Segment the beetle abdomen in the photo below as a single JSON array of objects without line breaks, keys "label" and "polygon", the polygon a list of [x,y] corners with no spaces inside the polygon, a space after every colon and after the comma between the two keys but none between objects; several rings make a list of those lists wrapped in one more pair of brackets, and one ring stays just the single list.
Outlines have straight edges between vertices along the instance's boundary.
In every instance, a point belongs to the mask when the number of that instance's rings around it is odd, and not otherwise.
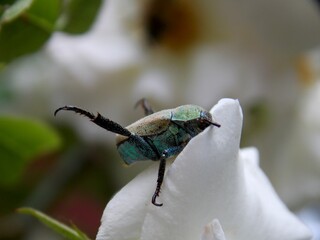
[{"label": "beetle abdomen", "polygon": [[[151,160],[159,160],[160,156],[164,151],[172,148],[178,146],[184,146],[190,141],[191,137],[184,129],[179,126],[175,124],[171,123],[166,131],[155,135],[143,136],[144,140],[150,144],[150,148],[142,150],[145,152],[143,152],[137,147],[136,143],[129,138],[121,142],[117,145],[119,153],[124,162],[129,165],[133,163],[138,161]],[[156,156],[154,150],[156,150]],[[176,152],[177,155],[179,152]]]},{"label": "beetle abdomen", "polygon": [[147,160],[151,160],[145,156],[143,155],[145,154],[141,153],[130,139],[127,140],[122,142],[118,145],[117,144],[119,154],[125,163],[125,164],[129,165],[135,162],[140,161]]}]

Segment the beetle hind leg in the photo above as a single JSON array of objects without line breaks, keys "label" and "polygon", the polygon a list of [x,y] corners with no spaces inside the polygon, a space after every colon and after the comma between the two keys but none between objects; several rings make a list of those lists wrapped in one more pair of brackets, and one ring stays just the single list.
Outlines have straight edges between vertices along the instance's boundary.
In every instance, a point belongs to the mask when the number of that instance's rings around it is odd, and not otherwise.
[{"label": "beetle hind leg", "polygon": [[65,106],[57,109],[54,113],[55,117],[60,110],[72,111],[81,115],[83,115],[89,118],[92,122],[105,129],[112,132],[128,137],[132,135],[132,133],[117,123],[109,119],[104,117],[99,113],[95,115],[85,110],[75,106]]},{"label": "beetle hind leg", "polygon": [[56,114],[62,110],[71,111],[72,111],[81,115],[83,115],[87,117],[92,120],[93,119],[95,118],[94,114],[91,113],[85,110],[75,106],[66,105],[68,106],[61,107],[55,110],[54,115],[54,116],[58,115]]}]

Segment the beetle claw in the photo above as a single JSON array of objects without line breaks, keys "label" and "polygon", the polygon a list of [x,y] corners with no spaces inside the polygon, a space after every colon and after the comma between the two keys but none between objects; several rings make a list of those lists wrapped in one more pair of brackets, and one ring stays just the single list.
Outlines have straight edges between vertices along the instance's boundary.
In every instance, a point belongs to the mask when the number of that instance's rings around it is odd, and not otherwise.
[{"label": "beetle claw", "polygon": [[55,110],[54,115],[54,116],[58,115],[56,114],[62,110],[68,111],[72,111],[81,115],[83,115],[87,117],[91,120],[94,120],[95,118],[95,116],[91,113],[85,110],[75,106],[67,105],[68,106],[64,106],[59,108]]},{"label": "beetle claw", "polygon": [[155,193],[152,198],[152,204],[159,207],[163,206],[163,203],[158,203],[157,204],[156,199],[159,195],[159,193]]}]

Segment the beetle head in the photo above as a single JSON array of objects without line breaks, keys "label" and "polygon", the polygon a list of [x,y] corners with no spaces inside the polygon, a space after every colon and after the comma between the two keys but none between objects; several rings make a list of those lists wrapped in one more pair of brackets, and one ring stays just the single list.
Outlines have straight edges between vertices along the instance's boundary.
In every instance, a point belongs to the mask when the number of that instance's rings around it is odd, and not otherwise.
[{"label": "beetle head", "polygon": [[199,128],[203,130],[212,125],[217,126],[215,127],[219,127],[222,126],[218,123],[214,122],[213,118],[210,112],[206,111],[202,111],[200,114],[200,118],[198,120],[198,124]]},{"label": "beetle head", "polygon": [[217,123],[213,121],[212,115],[209,112],[205,111],[201,111],[199,117],[195,119],[190,120],[184,123],[184,126],[188,128],[190,132],[194,133],[191,135],[196,135],[203,131],[208,127],[212,125],[217,126],[215,127],[220,127],[220,124]]}]

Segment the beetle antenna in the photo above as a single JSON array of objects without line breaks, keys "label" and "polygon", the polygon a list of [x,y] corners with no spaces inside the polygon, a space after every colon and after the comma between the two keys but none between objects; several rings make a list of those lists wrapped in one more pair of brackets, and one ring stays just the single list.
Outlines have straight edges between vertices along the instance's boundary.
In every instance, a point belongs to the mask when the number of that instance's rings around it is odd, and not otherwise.
[{"label": "beetle antenna", "polygon": [[222,126],[218,123],[214,122],[210,122],[210,124],[220,128]]},{"label": "beetle antenna", "polygon": [[99,113],[98,113],[96,117],[95,115],[85,110],[78,107],[72,106],[66,106],[58,108],[54,113],[54,117],[60,110],[72,111],[81,115],[83,115],[89,118],[92,122],[105,129],[112,132],[128,137],[132,135],[132,133],[117,123],[109,119],[104,117]]}]

